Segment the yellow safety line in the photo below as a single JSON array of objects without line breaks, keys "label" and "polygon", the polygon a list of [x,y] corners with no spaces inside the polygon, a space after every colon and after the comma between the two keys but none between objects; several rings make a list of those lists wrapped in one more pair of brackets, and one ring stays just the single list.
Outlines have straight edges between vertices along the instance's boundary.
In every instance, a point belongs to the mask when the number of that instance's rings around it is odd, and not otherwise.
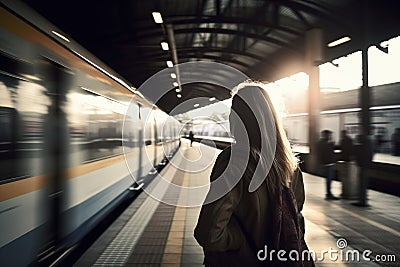
[{"label": "yellow safety line", "polygon": [[[180,266],[181,262],[181,258],[183,245],[185,226],[186,215],[187,207],[176,207],[168,238],[166,244],[162,261],[162,266]],[[187,191],[181,189],[178,199],[178,203],[186,203],[184,202],[187,198]],[[182,187],[189,187],[189,173],[184,171],[182,182]],[[178,173],[182,171],[178,171]]]}]

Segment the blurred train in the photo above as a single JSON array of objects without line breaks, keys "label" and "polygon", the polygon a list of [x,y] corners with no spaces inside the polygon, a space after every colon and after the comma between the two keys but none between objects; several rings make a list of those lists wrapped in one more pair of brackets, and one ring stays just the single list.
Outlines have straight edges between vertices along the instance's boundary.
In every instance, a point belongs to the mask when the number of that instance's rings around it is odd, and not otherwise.
[{"label": "blurred train", "polygon": [[[370,88],[372,94],[370,112],[370,134],[369,138],[373,143],[374,152],[385,154],[396,154],[395,137],[400,128],[400,98],[397,92],[400,87],[400,83],[394,83],[385,85],[375,86]],[[358,104],[358,96],[359,90],[353,90],[351,91],[329,94],[324,95],[321,108],[320,121],[320,130],[327,129],[333,131],[333,139],[337,145],[339,144],[341,131],[346,130],[350,137],[356,140],[356,136],[361,134],[361,110]],[[285,116],[282,121],[288,137],[292,144],[302,145],[308,146],[308,113],[298,113]]]},{"label": "blurred train", "polygon": [[142,178],[167,157],[171,156],[179,144],[179,122],[161,111],[133,90],[128,85],[76,44],[60,33],[57,29],[34,12],[17,1],[0,1],[0,230],[0,266],[45,265],[49,258],[67,251],[90,231],[133,189],[140,187]]}]

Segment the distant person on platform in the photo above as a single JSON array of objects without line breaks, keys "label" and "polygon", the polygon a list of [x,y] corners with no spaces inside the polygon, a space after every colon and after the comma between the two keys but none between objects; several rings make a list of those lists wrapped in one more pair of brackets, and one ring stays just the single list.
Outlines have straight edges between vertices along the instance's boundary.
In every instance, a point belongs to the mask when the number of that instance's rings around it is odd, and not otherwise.
[{"label": "distant person on platform", "polygon": [[189,132],[190,147],[192,147],[192,144],[194,140],[194,135],[192,131]]},{"label": "distant person on platform", "polygon": [[359,202],[355,203],[356,206],[364,207],[368,206],[367,200],[368,177],[367,173],[373,158],[373,148],[371,140],[367,137],[363,135],[357,135],[356,140],[357,144],[355,146],[355,153],[357,164],[359,168]]},{"label": "distant person on platform", "polygon": [[331,191],[331,183],[334,177],[335,160],[334,157],[334,142],[332,142],[332,131],[328,130],[323,130],[321,133],[321,137],[318,142],[318,147],[317,145],[319,162],[323,166],[326,179],[326,200],[337,200],[338,198],[333,195]]},{"label": "distant person on platform", "polygon": [[396,156],[400,156],[400,128],[396,128],[394,133],[392,135],[392,147],[393,155]]},{"label": "distant person on platform", "polygon": [[353,141],[351,137],[347,135],[347,131],[346,130],[342,130],[341,133],[341,137],[339,146],[341,150],[341,160],[345,162],[350,162],[353,156],[354,152],[354,148]]}]

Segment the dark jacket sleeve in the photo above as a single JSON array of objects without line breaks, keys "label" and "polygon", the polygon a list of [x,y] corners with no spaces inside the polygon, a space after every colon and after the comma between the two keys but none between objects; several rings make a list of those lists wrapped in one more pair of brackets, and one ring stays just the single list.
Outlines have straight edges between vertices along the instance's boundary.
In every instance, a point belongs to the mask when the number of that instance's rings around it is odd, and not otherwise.
[{"label": "dark jacket sleeve", "polygon": [[301,170],[298,168],[295,172],[292,180],[291,187],[294,193],[297,205],[298,211],[298,219],[301,230],[305,233],[305,227],[304,218],[302,215],[301,211],[302,211],[305,200],[305,195],[303,177]]},{"label": "dark jacket sleeve", "polygon": [[[238,222],[233,214],[240,201],[242,190],[242,183],[240,180],[234,187],[234,188],[221,198],[208,204],[202,206],[197,225],[194,232],[194,236],[198,242],[203,248],[206,251],[211,251],[220,252],[239,249],[245,240],[243,233]],[[224,175],[229,175],[230,172],[224,173],[222,177],[217,177],[220,172],[218,169],[219,166],[218,159],[211,176],[211,182],[215,179],[224,179]]]}]

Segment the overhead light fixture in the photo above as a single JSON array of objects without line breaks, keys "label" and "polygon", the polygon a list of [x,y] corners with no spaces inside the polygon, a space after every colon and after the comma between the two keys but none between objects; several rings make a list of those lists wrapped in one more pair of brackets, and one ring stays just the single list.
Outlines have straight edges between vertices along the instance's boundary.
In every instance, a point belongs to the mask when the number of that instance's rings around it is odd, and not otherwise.
[{"label": "overhead light fixture", "polygon": [[169,46],[167,42],[161,42],[161,45],[162,49],[166,51],[169,50]]},{"label": "overhead light fixture", "polygon": [[195,105],[194,103],[194,106],[195,108],[200,106],[199,105],[197,102]]},{"label": "overhead light fixture", "polygon": [[217,99],[215,97],[211,97],[210,99],[209,97],[209,101],[213,101]]},{"label": "overhead light fixture", "polygon": [[178,88],[177,88],[174,90],[178,93],[182,91]]},{"label": "overhead light fixture", "polygon": [[155,23],[159,24],[163,23],[163,20],[160,12],[152,12],[153,20],[154,18]]},{"label": "overhead light fixture", "polygon": [[370,107],[370,110],[375,110],[390,109],[396,109],[400,108],[400,105],[389,105],[387,106],[380,106]]},{"label": "overhead light fixture", "polygon": [[173,86],[176,87],[178,86],[178,83],[177,82],[173,82]]},{"label": "overhead light fixture", "polygon": [[170,74],[171,78],[175,79],[177,77],[175,73],[172,73]]},{"label": "overhead light fixture", "polygon": [[67,42],[71,42],[70,41],[68,38],[61,34],[53,30],[54,31],[51,31],[53,34]]},{"label": "overhead light fixture", "polygon": [[177,94],[177,98],[181,98],[183,96],[181,94]]},{"label": "overhead light fixture", "polygon": [[29,74],[21,74],[22,76],[30,80],[41,81],[42,79],[33,75]]},{"label": "overhead light fixture", "polygon": [[173,65],[172,61],[167,61],[166,63],[168,67],[171,67],[169,68],[173,67]]},{"label": "overhead light fixture", "polygon": [[328,47],[332,47],[342,44],[351,40],[351,38],[347,36],[346,36],[344,37],[343,37],[337,40],[333,41],[328,44]]}]

